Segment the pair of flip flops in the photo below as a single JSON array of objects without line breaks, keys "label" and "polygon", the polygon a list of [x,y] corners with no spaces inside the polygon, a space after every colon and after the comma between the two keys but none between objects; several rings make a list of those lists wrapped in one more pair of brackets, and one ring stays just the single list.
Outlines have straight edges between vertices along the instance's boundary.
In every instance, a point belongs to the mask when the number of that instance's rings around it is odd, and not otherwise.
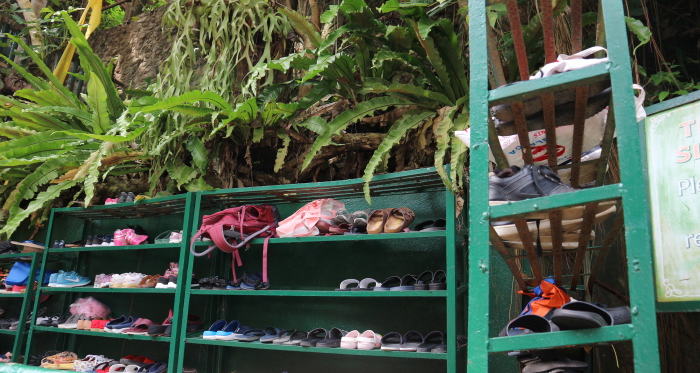
[{"label": "pair of flip flops", "polygon": [[340,284],[339,288],[336,288],[336,291],[371,291],[379,284],[377,280],[370,278],[364,278],[363,280],[359,281],[355,279],[349,279],[343,280]]},{"label": "pair of flip flops", "polygon": [[446,290],[446,273],[441,270],[435,271],[437,272],[425,271],[417,276],[409,274],[402,277],[394,276],[389,277],[378,286],[374,287],[374,291],[399,291],[422,290],[429,290],[433,291],[442,290]]},{"label": "pair of flip flops", "polygon": [[555,309],[546,317],[532,314],[522,315],[512,321],[501,331],[500,336],[509,336],[565,330],[574,330],[596,328],[607,326],[625,324],[631,322],[631,315],[629,307],[625,306],[621,307],[609,308],[602,305],[579,301],[572,301],[565,304],[559,309]]},{"label": "pair of flip flops", "polygon": [[522,371],[524,373],[533,373],[576,372],[582,372],[587,370],[588,366],[587,362],[573,360],[560,354],[558,351],[551,350],[521,351],[510,352],[508,355],[516,357],[519,362],[525,365]]},{"label": "pair of flip flops", "polygon": [[[396,332],[390,332],[383,336],[381,340],[381,350],[386,351],[402,351],[428,353],[447,353],[447,337],[445,333],[438,331],[433,331],[424,336],[419,332],[411,330],[403,335]],[[458,343],[458,348],[466,345],[466,337],[462,335],[457,337]]]},{"label": "pair of flip flops", "polygon": [[342,330],[338,328],[333,328],[329,330],[322,328],[317,328],[309,332],[293,330],[281,332],[277,339],[272,340],[272,343],[276,345],[281,345],[309,347],[335,348],[340,347],[342,337],[346,335],[347,331]]}]

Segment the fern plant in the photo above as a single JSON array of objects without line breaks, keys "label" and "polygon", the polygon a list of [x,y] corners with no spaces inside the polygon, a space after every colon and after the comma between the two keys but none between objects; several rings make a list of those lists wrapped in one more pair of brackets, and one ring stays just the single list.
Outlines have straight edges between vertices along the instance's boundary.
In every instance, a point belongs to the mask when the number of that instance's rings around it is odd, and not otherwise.
[{"label": "fern plant", "polygon": [[[295,110],[285,116],[294,124],[315,131],[318,135],[305,158],[301,168],[308,167],[317,153],[325,146],[331,145],[333,135],[339,134],[352,124],[378,113],[396,112],[403,113],[391,126],[384,141],[374,153],[365,170],[365,197],[370,200],[369,183],[380,164],[386,161],[391,149],[415,129],[429,125],[433,129],[436,140],[435,165],[446,186],[455,191],[460,189],[466,148],[453,135],[455,130],[465,129],[469,126],[467,105],[469,88],[467,83],[466,62],[460,54],[455,27],[449,19],[434,20],[428,16],[424,4],[400,4],[395,0],[388,1],[380,9],[383,13],[398,12],[405,26],[392,26],[381,23],[363,0],[344,0],[338,7],[333,6],[321,19],[328,24],[341,14],[347,23],[333,30],[324,40],[305,18],[288,9],[284,10],[296,30],[306,33],[303,37],[312,41],[315,48],[302,51],[257,67],[251,72],[248,87],[253,87],[272,70],[304,72],[297,81],[267,86],[267,90],[281,89],[285,86],[304,84],[312,85],[311,93],[296,101],[286,103],[285,109]],[[309,114],[307,102],[309,97],[330,102],[344,96],[353,102],[353,107],[328,121],[316,114]],[[448,156],[452,165],[449,177],[443,166]]]}]

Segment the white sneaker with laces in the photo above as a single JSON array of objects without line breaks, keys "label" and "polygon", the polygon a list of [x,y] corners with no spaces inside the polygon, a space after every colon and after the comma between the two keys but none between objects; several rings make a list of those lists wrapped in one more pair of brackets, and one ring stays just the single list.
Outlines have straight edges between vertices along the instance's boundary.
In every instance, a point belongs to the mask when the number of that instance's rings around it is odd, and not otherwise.
[{"label": "white sneaker with laces", "polygon": [[113,274],[110,283],[110,288],[121,288],[123,283],[124,277],[125,274]]}]

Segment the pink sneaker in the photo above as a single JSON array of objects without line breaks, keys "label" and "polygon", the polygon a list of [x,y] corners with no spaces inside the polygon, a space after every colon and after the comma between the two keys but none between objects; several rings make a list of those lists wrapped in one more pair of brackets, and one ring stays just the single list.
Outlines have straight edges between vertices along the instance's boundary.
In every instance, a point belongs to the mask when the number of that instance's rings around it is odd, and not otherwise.
[{"label": "pink sneaker", "polygon": [[127,246],[127,244],[123,230],[116,230],[114,233],[113,238],[114,246]]},{"label": "pink sneaker", "polygon": [[[122,229],[121,232],[126,245],[139,245],[145,243],[148,237],[149,236],[135,234],[134,229]],[[116,232],[115,234],[115,242],[116,240]]]}]

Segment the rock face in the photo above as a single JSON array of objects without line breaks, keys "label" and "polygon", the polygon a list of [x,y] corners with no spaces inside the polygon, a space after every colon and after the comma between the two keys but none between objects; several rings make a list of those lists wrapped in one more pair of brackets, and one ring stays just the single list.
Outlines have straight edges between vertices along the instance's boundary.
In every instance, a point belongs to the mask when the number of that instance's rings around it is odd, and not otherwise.
[{"label": "rock face", "polygon": [[152,12],[140,14],[138,19],[127,24],[117,26],[107,30],[101,30],[92,35],[89,40],[91,46],[105,63],[116,57],[114,78],[124,84],[125,88],[140,89],[145,88],[147,79],[153,82],[163,61],[167,58],[171,45],[168,39],[168,32],[162,29],[161,19],[168,5],[157,8]]}]

